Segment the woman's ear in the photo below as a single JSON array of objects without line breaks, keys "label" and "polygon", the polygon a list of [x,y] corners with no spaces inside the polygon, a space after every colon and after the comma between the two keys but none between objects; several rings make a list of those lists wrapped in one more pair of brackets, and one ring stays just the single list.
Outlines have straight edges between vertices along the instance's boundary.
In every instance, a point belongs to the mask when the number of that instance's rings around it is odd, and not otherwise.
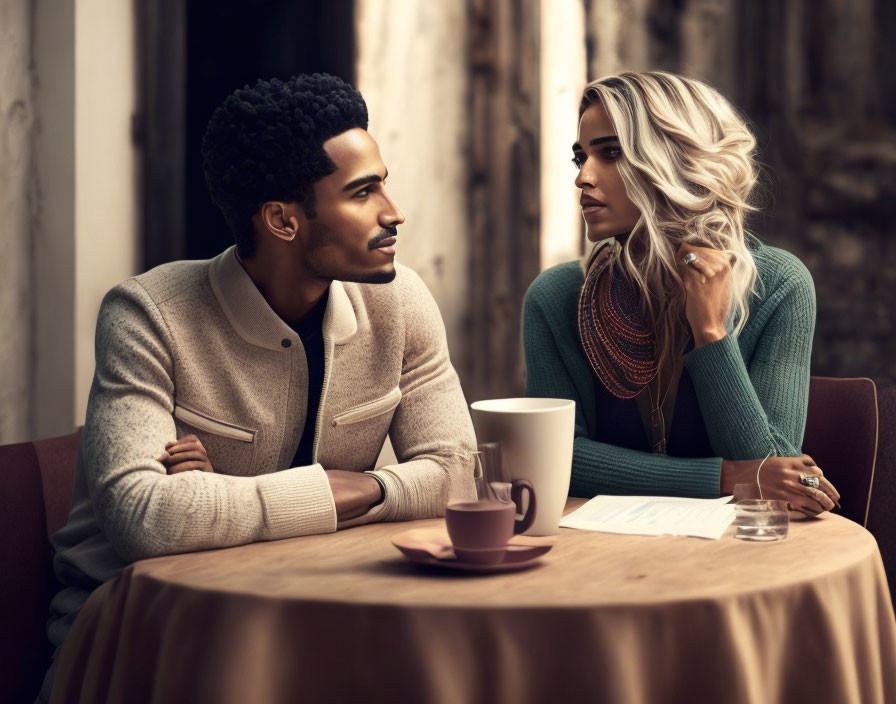
[{"label": "woman's ear", "polygon": [[263,203],[260,209],[260,217],[264,228],[283,241],[291,241],[297,236],[299,225],[299,220],[292,212],[290,205],[282,202],[272,201]]}]

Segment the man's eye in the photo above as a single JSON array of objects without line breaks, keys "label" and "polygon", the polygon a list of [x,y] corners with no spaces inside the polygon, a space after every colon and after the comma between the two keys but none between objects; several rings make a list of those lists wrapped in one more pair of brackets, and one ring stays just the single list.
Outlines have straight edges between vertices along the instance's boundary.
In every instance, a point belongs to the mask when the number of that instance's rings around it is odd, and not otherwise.
[{"label": "man's eye", "polygon": [[363,198],[368,196],[370,192],[369,189],[365,188],[357,192],[352,196],[355,198]]},{"label": "man's eye", "polygon": [[581,169],[585,163],[586,159],[585,155],[580,153],[575,153],[571,160],[574,165],[577,169]]}]

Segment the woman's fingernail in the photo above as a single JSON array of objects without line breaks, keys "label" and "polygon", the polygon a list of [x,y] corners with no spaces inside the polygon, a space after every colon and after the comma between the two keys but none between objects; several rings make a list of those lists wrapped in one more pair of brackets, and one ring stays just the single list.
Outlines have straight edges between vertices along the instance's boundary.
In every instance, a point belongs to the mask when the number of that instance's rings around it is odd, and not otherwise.
[{"label": "woman's fingernail", "polygon": [[170,457],[170,454],[166,451],[162,453],[163,454],[159,457],[158,461],[162,462]]}]

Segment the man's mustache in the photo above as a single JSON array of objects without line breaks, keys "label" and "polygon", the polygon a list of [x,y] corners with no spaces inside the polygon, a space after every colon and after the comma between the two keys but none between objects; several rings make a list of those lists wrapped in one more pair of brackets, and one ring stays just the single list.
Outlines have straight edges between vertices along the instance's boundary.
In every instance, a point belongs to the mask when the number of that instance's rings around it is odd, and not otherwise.
[{"label": "man's mustache", "polygon": [[377,235],[368,241],[368,249],[373,250],[384,240],[391,237],[397,237],[397,226],[390,226],[385,228]]}]

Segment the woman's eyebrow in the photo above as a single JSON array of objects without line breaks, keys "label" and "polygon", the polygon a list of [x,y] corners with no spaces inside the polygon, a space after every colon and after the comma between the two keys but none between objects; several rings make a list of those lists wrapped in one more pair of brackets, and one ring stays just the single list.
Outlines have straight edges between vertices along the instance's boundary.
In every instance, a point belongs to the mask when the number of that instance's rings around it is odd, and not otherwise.
[{"label": "woman's eyebrow", "polygon": [[[596,138],[589,141],[589,146],[595,146],[602,143],[610,141],[619,141],[616,135],[607,136]],[[582,149],[581,145],[577,142],[572,145],[572,151],[581,151]]]}]

